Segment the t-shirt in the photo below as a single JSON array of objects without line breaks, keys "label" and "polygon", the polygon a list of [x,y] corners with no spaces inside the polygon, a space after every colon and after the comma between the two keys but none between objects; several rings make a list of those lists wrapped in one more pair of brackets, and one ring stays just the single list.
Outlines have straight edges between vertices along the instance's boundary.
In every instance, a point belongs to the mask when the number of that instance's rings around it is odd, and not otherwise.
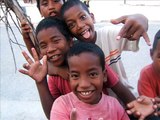
[{"label": "t-shirt", "polygon": [[100,101],[96,104],[93,105],[85,103],[79,100],[76,95],[72,92],[71,92],[56,99],[52,107],[50,116],[50,120],[70,120],[70,117],[72,109],[75,108],[76,110],[77,120],[114,120],[129,120],[128,116],[123,108],[118,101],[114,98],[106,95],[102,93],[102,97]]},{"label": "t-shirt", "polygon": [[130,41],[124,38],[119,40],[116,40],[117,35],[120,30],[120,27],[115,26],[105,26],[96,30],[97,36],[97,38],[95,44],[97,44],[103,51],[105,55],[105,60],[108,65],[117,73],[119,77],[121,82],[128,88],[132,90],[133,88],[134,87],[130,86],[127,78],[123,64],[121,60],[121,54],[123,50],[128,51],[137,51],[139,49],[138,46],[138,41]]},{"label": "t-shirt", "polygon": [[[64,95],[72,91],[71,90],[69,83],[69,80],[66,80],[64,79],[60,76],[49,76],[48,81],[48,83],[49,89],[53,97],[54,96],[56,98],[57,98],[62,95]],[[104,82],[103,91],[105,94],[109,94],[108,93],[106,88],[110,88],[117,84],[119,80],[119,79],[116,73],[107,65],[106,66],[107,80],[108,81]]]},{"label": "t-shirt", "polygon": [[140,77],[138,83],[138,91],[140,95],[143,95],[154,98],[155,97],[160,96],[160,74],[155,72],[154,68],[153,67],[151,63],[150,65],[148,65],[141,70]]}]

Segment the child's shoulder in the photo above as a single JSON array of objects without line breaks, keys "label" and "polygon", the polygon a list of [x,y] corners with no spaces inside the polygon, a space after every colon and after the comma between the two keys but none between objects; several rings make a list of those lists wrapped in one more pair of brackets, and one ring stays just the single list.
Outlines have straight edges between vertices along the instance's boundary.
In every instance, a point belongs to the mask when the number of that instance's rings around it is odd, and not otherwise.
[{"label": "child's shoulder", "polygon": [[109,24],[101,23],[97,23],[93,26],[95,26],[95,30],[98,31],[103,31],[101,30],[105,31],[103,30],[108,31],[116,31],[114,30],[119,31],[120,30],[122,26],[118,25]]},{"label": "child's shoulder", "polygon": [[153,67],[152,64],[149,64],[145,66],[141,69],[141,73],[152,71]]}]

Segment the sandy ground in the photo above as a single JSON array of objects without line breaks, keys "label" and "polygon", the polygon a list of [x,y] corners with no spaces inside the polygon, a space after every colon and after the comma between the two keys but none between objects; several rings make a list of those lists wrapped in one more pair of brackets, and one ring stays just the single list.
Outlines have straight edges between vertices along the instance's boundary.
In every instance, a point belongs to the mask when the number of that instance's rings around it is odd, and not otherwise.
[{"label": "sandy ground", "polygon": [[[17,69],[22,68],[22,65],[25,61],[22,56],[21,51],[27,49],[23,47],[21,49],[15,44],[9,42],[6,32],[5,27],[3,23],[1,23],[0,26],[0,65],[1,68],[0,73],[1,78],[0,85],[0,93],[1,97],[0,102],[0,119],[3,120],[45,120],[46,118],[43,112],[36,87],[35,82],[30,78],[19,73],[15,68],[12,53],[10,47],[11,43],[15,54],[17,66]],[[160,28],[160,17],[156,14],[160,9],[160,1],[153,1],[149,2],[143,1],[127,1],[127,4],[124,5],[122,1],[106,2],[103,0],[91,0],[90,7],[91,12],[93,12],[95,16],[97,22],[104,21],[108,21],[112,18],[116,18],[122,15],[127,14],[141,13],[148,17],[150,26],[148,32],[152,42],[155,32]],[[140,49],[138,53],[131,53],[125,52],[122,54],[122,58],[129,80],[130,84],[134,87],[136,92],[137,79],[140,71],[142,67],[152,62],[149,56],[149,49],[151,48],[146,45],[143,39],[140,42]],[[27,13],[30,17],[33,23],[36,24],[41,18],[37,10],[36,5],[23,5],[21,6],[25,6]],[[16,35],[18,41],[23,44],[22,38],[15,26],[12,26]],[[100,27],[105,24],[99,23]]]}]

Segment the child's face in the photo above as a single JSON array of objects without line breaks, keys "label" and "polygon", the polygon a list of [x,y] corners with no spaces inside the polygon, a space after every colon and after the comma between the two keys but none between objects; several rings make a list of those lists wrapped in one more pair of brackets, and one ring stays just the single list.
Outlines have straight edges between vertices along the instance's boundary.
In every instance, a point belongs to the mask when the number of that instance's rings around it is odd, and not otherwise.
[{"label": "child's face", "polygon": [[70,82],[71,88],[72,90],[80,100],[86,103],[90,104],[94,104],[98,103],[101,98],[102,91],[103,81],[105,74],[106,73],[102,71],[102,68],[100,64],[100,59],[95,55],[91,53],[87,52],[83,53],[79,54],[81,55],[73,56],[69,58],[68,59]]},{"label": "child's face", "polygon": [[65,11],[64,15],[64,19],[71,32],[74,36],[80,40],[82,40],[88,42],[95,42],[96,38],[94,37],[96,37],[94,27],[94,19],[93,15],[88,13],[87,11],[83,9],[81,5],[77,5],[75,6],[74,6]]},{"label": "child's face", "polygon": [[60,12],[59,14],[62,4],[63,6],[63,0],[40,0],[40,12],[43,17],[56,16],[60,16]]},{"label": "child's face", "polygon": [[38,38],[40,48],[40,52],[42,56],[45,55],[47,55],[47,58],[48,62],[49,62],[55,66],[61,66],[64,62],[66,55],[66,54],[68,51],[71,45],[71,40],[69,43],[66,39],[64,35],[63,37],[63,34],[55,27],[49,27],[51,28],[44,29],[40,31],[37,35],[37,40]]},{"label": "child's face", "polygon": [[155,50],[151,56],[153,61],[153,66],[158,73],[160,73],[160,39],[157,44],[157,46]]}]

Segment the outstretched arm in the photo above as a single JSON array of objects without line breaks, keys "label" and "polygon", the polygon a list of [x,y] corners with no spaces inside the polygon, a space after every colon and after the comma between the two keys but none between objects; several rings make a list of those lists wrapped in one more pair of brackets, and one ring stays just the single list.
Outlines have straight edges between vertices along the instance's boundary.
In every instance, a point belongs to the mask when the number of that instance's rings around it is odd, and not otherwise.
[{"label": "outstretched arm", "polygon": [[130,90],[126,87],[119,81],[116,85],[111,88],[114,92],[120,99],[126,106],[129,102],[130,102],[136,99],[135,97]]},{"label": "outstretched arm", "polygon": [[42,82],[38,83],[36,81],[36,84],[39,94],[42,106],[45,114],[48,119],[50,118],[50,113],[52,106],[53,103],[56,98],[53,97],[50,92],[49,89],[47,81],[47,79],[44,79]]},{"label": "outstretched arm", "polygon": [[132,40],[139,40],[142,35],[148,45],[152,45],[150,44],[150,40],[147,33],[148,27],[148,20],[144,15],[140,14],[133,14],[131,15],[125,15],[120,17],[116,19],[112,19],[111,22],[111,23],[116,24],[124,23],[122,24],[124,24],[119,33],[117,37],[117,39],[124,38],[126,38]]},{"label": "outstretched arm", "polygon": [[21,72],[23,74],[30,76],[31,78],[35,80],[39,94],[42,106],[44,111],[47,118],[49,119],[50,115],[50,111],[53,103],[56,98],[52,97],[52,96],[49,90],[47,80],[47,57],[45,56],[42,58],[43,62],[43,64],[41,64],[37,54],[34,48],[32,48],[32,52],[34,60],[34,61],[30,58],[26,52],[22,52],[23,54],[23,55],[28,63],[24,65],[25,70],[21,69],[18,71]]}]

